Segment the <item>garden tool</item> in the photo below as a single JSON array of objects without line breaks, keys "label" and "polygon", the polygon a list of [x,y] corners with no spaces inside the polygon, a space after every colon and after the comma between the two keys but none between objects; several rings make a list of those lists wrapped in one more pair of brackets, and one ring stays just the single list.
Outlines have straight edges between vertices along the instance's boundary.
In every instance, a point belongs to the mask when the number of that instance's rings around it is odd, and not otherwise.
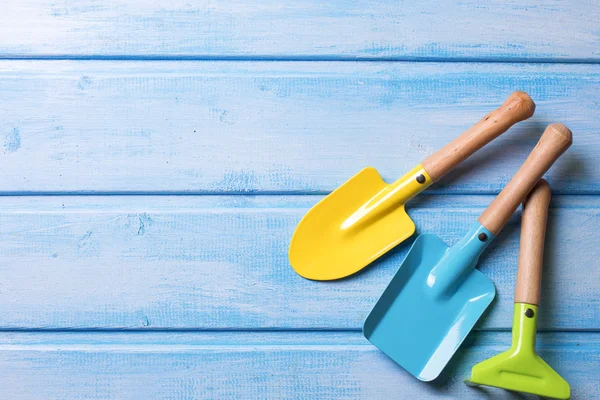
[{"label": "garden tool", "polygon": [[430,381],[438,376],[495,296],[495,288],[492,281],[475,268],[481,254],[502,228],[541,177],[572,143],[572,132],[562,124],[553,124],[548,126],[538,143],[513,178],[493,201],[463,238],[451,248],[435,234],[425,234],[417,237],[404,261],[364,323],[363,330],[365,337],[406,370],[421,380]]},{"label": "garden tool", "polygon": [[570,399],[570,385],[535,352],[536,332],[536,323],[540,298],[541,276],[546,224],[551,194],[549,186],[546,181],[540,180],[537,186],[533,189],[523,206],[521,229],[520,250],[515,297],[512,337],[512,345],[510,349],[476,365],[472,369],[471,379],[465,382],[469,385],[484,385],[556,399]]},{"label": "garden tool", "polygon": [[415,225],[405,210],[405,203],[421,192],[479,149],[506,131],[513,125],[532,116],[536,105],[525,92],[514,92],[503,105],[486,116],[475,125],[392,184],[387,184],[375,169],[370,167],[364,169],[318,203],[305,215],[298,225],[292,238],[289,253],[290,263],[297,273],[306,278],[316,280],[331,280],[346,277],[360,270],[414,233]]}]

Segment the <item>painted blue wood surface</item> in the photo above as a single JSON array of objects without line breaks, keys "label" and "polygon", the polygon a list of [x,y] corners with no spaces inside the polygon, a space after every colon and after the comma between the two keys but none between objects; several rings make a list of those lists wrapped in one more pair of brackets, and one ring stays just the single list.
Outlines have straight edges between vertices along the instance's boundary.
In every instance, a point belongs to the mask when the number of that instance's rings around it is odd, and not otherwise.
[{"label": "painted blue wood surface", "polygon": [[568,61],[597,61],[600,56],[600,4],[594,0],[559,1],[551,0],[526,1],[508,0],[468,0],[449,2],[426,0],[407,2],[368,0],[303,1],[283,0],[208,0],[192,2],[184,0],[104,1],[22,0],[0,4],[0,55],[6,57],[128,57],[132,58],[183,57],[215,59],[232,58],[309,59],[369,59],[504,60]]},{"label": "painted blue wood surface", "polygon": [[[510,334],[506,332],[473,334],[440,380],[431,384],[416,380],[366,341],[360,333],[313,332],[287,333],[221,333],[72,333],[32,334],[26,333],[0,334],[0,370],[7,398],[43,399],[50,398],[98,398],[107,399],[140,398],[183,399],[191,398],[312,399],[456,398],[467,399],[535,399],[496,389],[475,389],[467,387],[462,381],[469,376],[469,366],[507,349],[510,344]],[[594,372],[600,362],[598,333],[538,334],[538,353],[572,384],[572,399],[597,399],[600,395],[600,382]]]},{"label": "painted blue wood surface", "polygon": [[448,193],[497,193],[510,180],[549,123],[561,121],[575,132],[574,144],[547,177],[555,193],[600,194],[600,160],[597,156],[600,139],[600,65],[348,62],[219,62],[5,61],[0,62],[0,85],[3,91],[0,123],[3,157],[3,182],[0,193],[196,193],[328,193],[368,164],[377,168],[388,181],[396,179],[500,105],[515,89],[526,90],[538,104],[535,116],[505,133],[431,189]]},{"label": "painted blue wood surface", "polygon": [[[390,255],[357,276],[337,282],[315,282],[300,278],[289,266],[287,255],[291,235],[299,219],[321,196],[36,196],[32,197],[0,197],[0,275],[8,278],[0,281],[0,329],[33,329],[98,328],[125,329],[361,329],[362,322],[404,258],[412,240],[400,246]],[[549,225],[543,286],[543,297],[539,325],[542,330],[600,330],[600,269],[595,267],[600,256],[597,227],[600,223],[600,213],[595,196],[555,196]],[[421,196],[408,210],[421,232],[435,233],[450,244],[460,239],[492,200],[492,196]],[[510,329],[512,321],[512,303],[519,244],[518,216],[506,228],[483,256],[479,268],[495,282],[498,292],[495,304],[480,328],[486,329]]]},{"label": "painted blue wood surface", "polygon": [[483,258],[480,269],[496,282],[498,298],[440,381],[430,385],[416,381],[365,340],[360,332],[362,321],[404,257],[409,241],[359,275],[337,282],[311,282],[298,277],[288,265],[287,246],[296,223],[309,207],[364,166],[374,165],[388,181],[396,178],[499,105],[515,89],[529,92],[538,105],[535,116],[506,133],[414,201],[408,210],[421,232],[436,233],[449,243],[455,242],[514,174],[548,123],[562,121],[574,131],[574,145],[547,175],[554,192],[545,257],[538,352],[572,384],[573,399],[600,399],[600,137],[600,3],[591,0],[522,2],[509,0],[440,2],[342,1],[104,1],[27,0],[0,4],[0,396],[17,399],[348,398],[374,399],[407,398],[523,399],[516,393],[469,389],[462,382],[473,364],[508,348],[519,233],[518,212]]}]

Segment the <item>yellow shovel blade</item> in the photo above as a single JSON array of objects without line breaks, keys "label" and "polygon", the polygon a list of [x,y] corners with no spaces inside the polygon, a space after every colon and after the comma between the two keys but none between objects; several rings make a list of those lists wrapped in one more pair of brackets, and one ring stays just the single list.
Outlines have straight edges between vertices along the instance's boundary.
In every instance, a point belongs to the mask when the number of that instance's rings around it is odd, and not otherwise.
[{"label": "yellow shovel blade", "polygon": [[292,238],[289,253],[291,265],[298,274],[308,279],[317,280],[330,280],[342,278],[355,273],[413,234],[415,230],[415,225],[404,209],[404,203],[431,184],[431,180],[420,164],[393,184],[386,184],[377,171],[370,167],[364,169],[313,207],[300,222]]}]

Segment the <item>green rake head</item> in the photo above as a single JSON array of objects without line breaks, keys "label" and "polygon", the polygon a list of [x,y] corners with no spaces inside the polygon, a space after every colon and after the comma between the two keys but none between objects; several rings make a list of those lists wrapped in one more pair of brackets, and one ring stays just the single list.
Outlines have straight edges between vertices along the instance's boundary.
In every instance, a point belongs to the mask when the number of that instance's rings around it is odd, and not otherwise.
[{"label": "green rake head", "polygon": [[570,385],[540,357],[535,352],[535,346],[536,324],[538,307],[523,303],[515,303],[515,311],[513,323],[513,330],[512,345],[509,350],[473,366],[471,379],[465,382],[470,386],[483,385],[501,388],[508,390],[522,392],[555,399],[570,399]]},{"label": "green rake head", "polygon": [[[535,353],[536,326],[541,287],[541,278],[545,233],[551,194],[550,188],[546,181],[541,179],[528,196],[523,206],[521,229],[519,261],[516,282],[514,311],[511,348],[507,351],[473,366],[471,379],[465,382],[470,385],[484,385],[556,399],[570,399],[570,385]],[[565,126],[560,127],[565,132],[570,132]]]}]

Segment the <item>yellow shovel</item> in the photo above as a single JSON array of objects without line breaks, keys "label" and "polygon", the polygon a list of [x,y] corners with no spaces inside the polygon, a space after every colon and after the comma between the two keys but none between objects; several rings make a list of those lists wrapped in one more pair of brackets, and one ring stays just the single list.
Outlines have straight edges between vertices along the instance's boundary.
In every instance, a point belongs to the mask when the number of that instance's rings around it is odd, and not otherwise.
[{"label": "yellow shovel", "polygon": [[525,92],[513,92],[503,105],[486,116],[475,125],[393,183],[388,185],[373,167],[365,168],[317,204],[302,218],[293,235],[289,251],[290,263],[296,272],[307,279],[320,280],[334,280],[354,274],[413,234],[416,226],[405,210],[404,204],[485,145],[506,131],[513,125],[532,116],[536,105]]}]

